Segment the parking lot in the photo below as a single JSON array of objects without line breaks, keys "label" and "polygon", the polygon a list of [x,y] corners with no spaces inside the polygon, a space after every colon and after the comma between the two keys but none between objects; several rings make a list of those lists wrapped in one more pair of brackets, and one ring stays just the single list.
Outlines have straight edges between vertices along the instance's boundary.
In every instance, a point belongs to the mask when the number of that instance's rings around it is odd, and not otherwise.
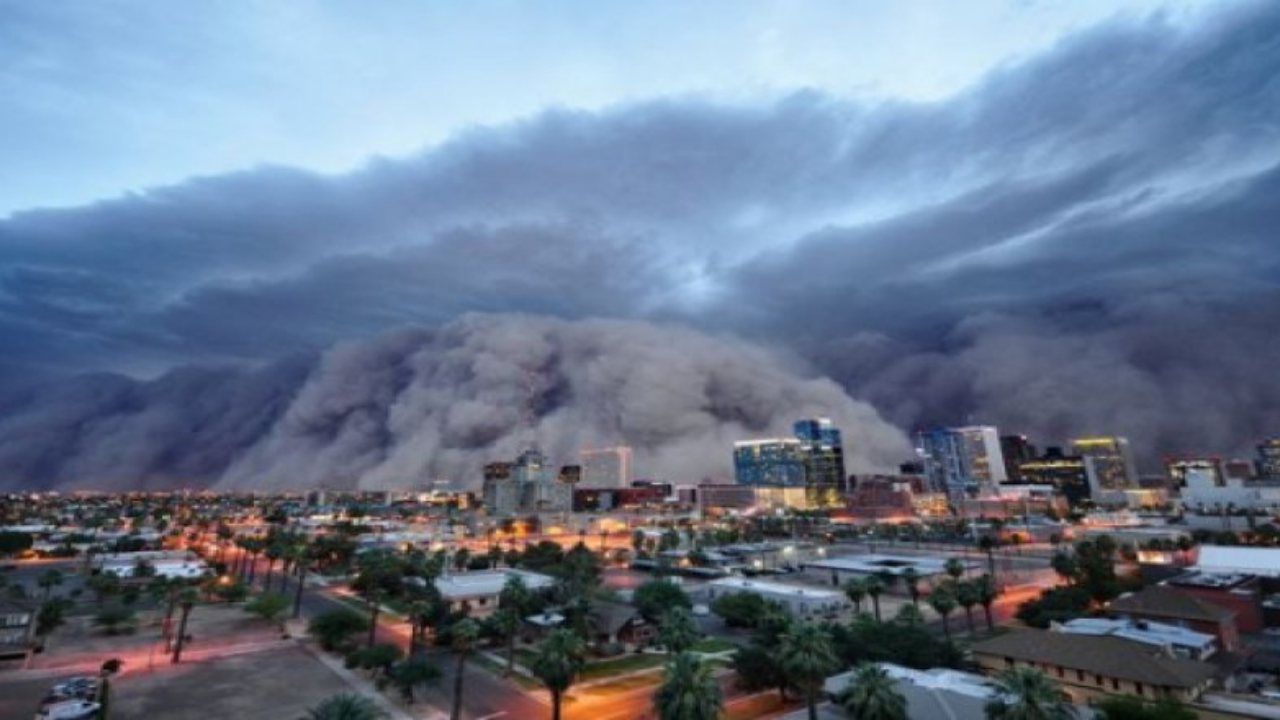
[{"label": "parking lot", "polygon": [[[210,718],[234,718],[238,720],[274,720],[303,717],[308,709],[331,695],[352,691],[345,682],[301,647],[285,648],[175,666],[162,666],[154,672],[144,671],[126,672],[112,680],[111,720],[206,720]],[[0,683],[0,720],[30,719],[34,716],[41,698],[50,686],[69,675],[39,680]]]}]

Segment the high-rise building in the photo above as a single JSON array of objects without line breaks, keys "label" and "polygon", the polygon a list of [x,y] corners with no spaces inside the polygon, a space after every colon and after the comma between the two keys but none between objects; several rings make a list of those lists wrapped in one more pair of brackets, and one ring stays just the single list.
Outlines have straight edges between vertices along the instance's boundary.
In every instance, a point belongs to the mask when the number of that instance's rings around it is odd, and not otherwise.
[{"label": "high-rise building", "polygon": [[1280,479],[1280,438],[1268,438],[1257,445],[1258,457],[1258,473],[1261,478],[1268,479]]},{"label": "high-rise building", "polygon": [[805,487],[806,483],[805,461],[801,442],[793,438],[774,438],[736,442],[734,446],[734,465],[736,483],[745,485]]},{"label": "high-rise building", "polygon": [[1136,488],[1138,484],[1138,475],[1132,452],[1127,438],[1118,436],[1099,436],[1073,439],[1072,444],[1072,454],[1093,458],[1097,483],[1100,490],[1120,490]]},{"label": "high-rise building", "polygon": [[582,486],[586,488],[620,488],[627,487],[631,480],[631,448],[626,446],[618,446],[598,449],[585,449],[579,452],[582,468]]},{"label": "high-rise building", "polygon": [[491,515],[510,515],[523,512],[554,511],[568,511],[572,506],[573,482],[566,481],[572,476],[563,473],[557,474],[544,454],[536,446],[523,451],[514,463],[498,462],[485,465],[484,493],[486,505]]},{"label": "high-rise building", "polygon": [[1008,480],[996,427],[989,426],[969,426],[957,428],[940,428],[919,433],[919,450],[933,492],[945,492],[954,504],[958,504],[967,497],[994,491],[994,485]]},{"label": "high-rise building", "polygon": [[1165,468],[1172,487],[1177,488],[1184,487],[1192,484],[1202,487],[1225,487],[1225,475],[1222,464],[1221,459],[1216,457],[1204,457],[1182,456],[1165,459]]},{"label": "high-rise building", "polygon": [[803,459],[810,504],[814,506],[825,507],[837,505],[845,488],[846,478],[841,432],[826,418],[814,418],[795,421],[793,431],[800,444],[800,449]]},{"label": "high-rise building", "polygon": [[1091,497],[1092,489],[1097,485],[1094,460],[1091,456],[1065,456],[1060,447],[1047,447],[1043,456],[1019,463],[1016,478],[1021,483],[1039,485],[1051,485],[1073,505]]},{"label": "high-rise building", "polygon": [[1019,474],[1018,467],[1023,462],[1035,460],[1037,455],[1035,446],[1031,444],[1026,435],[1005,435],[1000,437],[1000,444],[1007,475],[1011,478],[1017,478]]}]

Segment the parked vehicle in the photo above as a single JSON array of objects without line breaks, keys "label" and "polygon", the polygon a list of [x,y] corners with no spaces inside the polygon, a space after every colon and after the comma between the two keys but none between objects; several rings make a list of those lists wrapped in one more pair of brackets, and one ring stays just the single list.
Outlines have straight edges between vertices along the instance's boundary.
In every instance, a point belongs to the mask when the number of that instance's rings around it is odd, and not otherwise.
[{"label": "parked vehicle", "polygon": [[88,720],[96,716],[101,707],[99,703],[82,700],[72,700],[50,705],[42,709],[35,715],[35,720]]}]

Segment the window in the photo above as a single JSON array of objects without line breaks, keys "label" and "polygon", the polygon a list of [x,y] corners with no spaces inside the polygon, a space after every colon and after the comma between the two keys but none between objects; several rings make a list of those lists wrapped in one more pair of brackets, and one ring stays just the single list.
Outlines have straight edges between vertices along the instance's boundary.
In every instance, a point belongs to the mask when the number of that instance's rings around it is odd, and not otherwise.
[{"label": "window", "polygon": [[1077,681],[1081,683],[1086,682],[1085,673],[1081,670],[1077,670]]},{"label": "window", "polygon": [[1140,696],[1144,696],[1144,687],[1142,683],[1136,683],[1136,694]]},{"label": "window", "polygon": [[1056,674],[1060,679],[1065,677],[1065,670],[1059,665],[1056,669]]},{"label": "window", "polygon": [[1006,668],[1013,668],[1016,664],[1015,660],[1011,657],[1005,656],[1004,660]]},{"label": "window", "polygon": [[1100,675],[1095,675],[1096,684],[1100,687],[1104,685],[1104,680],[1102,676]]},{"label": "window", "polygon": [[1120,684],[1118,679],[1112,678],[1111,682],[1113,690],[1118,691],[1120,688]]}]

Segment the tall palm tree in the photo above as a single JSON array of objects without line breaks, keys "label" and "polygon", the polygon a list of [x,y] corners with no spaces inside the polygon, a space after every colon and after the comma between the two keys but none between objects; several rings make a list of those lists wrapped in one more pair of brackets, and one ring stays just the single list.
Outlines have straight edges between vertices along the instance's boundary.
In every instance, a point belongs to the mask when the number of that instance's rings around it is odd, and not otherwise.
[{"label": "tall palm tree", "polygon": [[63,573],[56,569],[49,569],[40,575],[37,581],[38,585],[44,590],[43,601],[47,603],[51,596],[54,587],[62,584],[64,579]]},{"label": "tall palm tree", "polygon": [[345,693],[330,697],[314,708],[309,710],[305,720],[378,720],[386,717],[385,713],[368,698],[358,695]]},{"label": "tall palm tree", "polygon": [[572,684],[583,663],[584,644],[579,636],[571,630],[558,629],[551,632],[537,647],[536,654],[530,666],[531,671],[550,691],[552,702],[552,720],[560,720],[563,695]]},{"label": "tall palm tree", "polygon": [[177,600],[181,608],[181,613],[178,633],[174,645],[172,660],[173,665],[179,663],[186,639],[186,630],[190,614],[194,605],[198,599],[198,591],[192,587],[185,587],[178,593]]},{"label": "tall palm tree", "polygon": [[504,675],[510,676],[514,669],[514,653],[516,640],[522,625],[522,616],[514,607],[500,607],[492,617],[495,625],[505,640],[507,660]]},{"label": "tall palm tree", "polygon": [[976,581],[975,586],[977,590],[979,603],[983,608],[986,620],[988,626],[988,630],[994,630],[992,611],[992,607],[999,595],[999,591],[992,577],[988,574],[984,574]]},{"label": "tall palm tree", "polygon": [[663,682],[653,696],[653,704],[660,720],[704,720],[717,717],[724,702],[720,686],[710,665],[702,662],[692,653],[680,652],[673,657],[666,667]]},{"label": "tall palm tree", "polygon": [[994,553],[999,545],[999,540],[991,535],[984,535],[978,541],[978,546],[980,550],[986,554],[988,566],[988,572],[993,578],[996,577],[996,569],[994,557]]},{"label": "tall palm tree", "polygon": [[908,567],[903,572],[901,576],[904,586],[908,592],[913,604],[918,608],[919,604],[919,585],[920,579],[919,574],[913,567]]},{"label": "tall palm tree", "polygon": [[302,600],[306,578],[310,565],[313,560],[310,548],[303,542],[298,542],[291,550],[291,557],[297,576],[292,616],[296,619],[300,617]]},{"label": "tall palm tree", "polygon": [[826,677],[836,669],[838,663],[830,637],[824,628],[811,622],[798,622],[782,637],[778,655],[779,665],[788,681],[803,692],[807,703],[809,720],[817,720],[817,700]]},{"label": "tall palm tree", "polygon": [[380,588],[375,587],[369,590],[367,597],[370,615],[367,642],[367,647],[373,647],[376,640],[377,624],[381,609],[381,603],[385,598],[385,592]]},{"label": "tall palm tree", "polygon": [[942,617],[944,630],[948,643],[952,641],[949,623],[949,615],[957,606],[956,598],[948,586],[944,584],[940,584],[932,589],[928,597],[929,605]]},{"label": "tall palm tree", "polygon": [[966,581],[961,581],[955,584],[954,591],[956,601],[961,607],[965,614],[969,635],[972,636],[974,632],[973,618],[972,613],[973,609],[979,602],[980,598],[977,586],[974,582]]},{"label": "tall palm tree", "polygon": [[851,578],[844,584],[843,588],[846,595],[854,605],[855,610],[855,614],[861,614],[861,602],[866,598],[866,588],[860,578]]},{"label": "tall palm tree", "polygon": [[673,607],[662,615],[659,621],[658,640],[666,649],[669,654],[677,654],[689,649],[699,638],[700,634],[696,621],[688,609],[681,607]]},{"label": "tall palm tree", "polygon": [[838,693],[836,700],[852,718],[859,720],[908,720],[906,698],[896,689],[895,682],[880,665],[865,663],[855,668],[847,686]]},{"label": "tall palm tree", "polygon": [[869,575],[863,581],[863,587],[868,596],[871,598],[873,604],[874,616],[877,622],[881,622],[880,595],[885,591],[885,584],[882,578],[877,575]]},{"label": "tall palm tree", "polygon": [[455,674],[453,700],[451,715],[451,720],[460,720],[462,711],[462,704],[467,657],[474,646],[480,634],[480,627],[473,619],[465,618],[453,624],[451,628],[452,646],[458,657]]},{"label": "tall palm tree", "polygon": [[952,557],[946,561],[944,567],[946,574],[950,577],[953,582],[959,582],[965,571],[965,564],[958,558]]},{"label": "tall palm tree", "polygon": [[1076,715],[1065,695],[1044,673],[1031,667],[1021,666],[1007,669],[995,679],[995,694],[985,707],[986,717],[990,720],[1073,720]]}]

